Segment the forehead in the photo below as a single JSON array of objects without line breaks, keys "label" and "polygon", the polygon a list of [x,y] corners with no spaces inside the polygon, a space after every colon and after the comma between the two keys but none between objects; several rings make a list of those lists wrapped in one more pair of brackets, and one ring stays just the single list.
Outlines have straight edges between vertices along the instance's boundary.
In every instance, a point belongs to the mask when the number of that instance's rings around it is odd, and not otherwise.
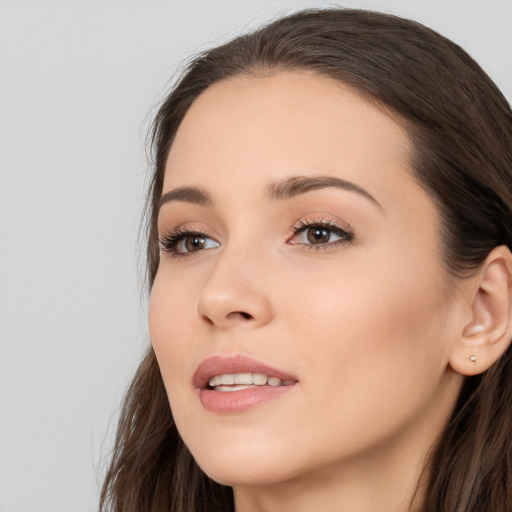
[{"label": "forehead", "polygon": [[411,144],[407,133],[395,120],[340,82],[305,72],[283,72],[264,76],[241,76],[216,83],[201,94],[191,106],[179,128],[169,154],[165,172],[164,191],[181,186],[195,185],[222,190],[238,188],[248,191],[260,189],[266,185],[291,175],[312,176],[323,175],[339,177],[375,190],[384,195],[410,188],[424,194],[410,173],[409,158]]}]

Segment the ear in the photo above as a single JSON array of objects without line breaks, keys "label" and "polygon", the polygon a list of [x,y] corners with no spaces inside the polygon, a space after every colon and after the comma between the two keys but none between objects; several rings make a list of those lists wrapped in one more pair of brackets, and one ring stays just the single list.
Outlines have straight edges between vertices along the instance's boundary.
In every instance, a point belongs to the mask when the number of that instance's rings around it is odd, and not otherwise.
[{"label": "ear", "polygon": [[482,373],[495,363],[505,352],[509,346],[512,338],[511,299],[512,255],[507,246],[499,246],[491,251],[477,274],[469,278],[470,282],[467,298],[470,309],[470,321],[464,324],[450,355],[449,364],[454,371],[460,374],[468,376]]}]

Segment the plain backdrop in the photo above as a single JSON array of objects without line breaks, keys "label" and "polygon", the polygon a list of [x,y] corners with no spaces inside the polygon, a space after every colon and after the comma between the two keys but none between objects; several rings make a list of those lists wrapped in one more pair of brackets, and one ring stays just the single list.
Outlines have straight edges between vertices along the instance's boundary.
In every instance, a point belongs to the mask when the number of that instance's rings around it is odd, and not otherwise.
[{"label": "plain backdrop", "polygon": [[[99,484],[110,448],[121,396],[148,342],[145,314],[147,298],[141,291],[137,236],[146,176],[145,136],[151,113],[172,75],[187,57],[276,16],[306,6],[326,6],[335,4],[305,1],[136,0],[0,0],[0,501],[0,512],[87,512],[96,510]],[[372,8],[398,14],[421,21],[463,45],[512,100],[512,0],[376,0],[372,1],[340,1],[338,5]]]}]

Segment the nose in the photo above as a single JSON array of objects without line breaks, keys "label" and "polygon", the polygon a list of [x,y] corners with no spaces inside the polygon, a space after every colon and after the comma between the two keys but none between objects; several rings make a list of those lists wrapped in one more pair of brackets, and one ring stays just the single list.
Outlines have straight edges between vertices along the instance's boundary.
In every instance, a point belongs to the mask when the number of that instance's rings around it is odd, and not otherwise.
[{"label": "nose", "polygon": [[264,326],[271,321],[273,314],[271,302],[267,288],[264,284],[264,267],[253,258],[230,254],[226,251],[219,256],[201,291],[197,305],[197,312],[200,319],[205,323],[220,329],[228,329],[236,326],[254,328]]}]

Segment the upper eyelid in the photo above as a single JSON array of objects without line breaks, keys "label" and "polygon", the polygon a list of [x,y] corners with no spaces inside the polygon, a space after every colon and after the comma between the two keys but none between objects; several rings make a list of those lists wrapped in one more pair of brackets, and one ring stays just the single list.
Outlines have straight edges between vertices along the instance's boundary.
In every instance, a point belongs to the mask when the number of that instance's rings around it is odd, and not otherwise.
[{"label": "upper eyelid", "polygon": [[214,235],[207,234],[215,231],[213,230],[201,222],[195,221],[189,222],[183,222],[167,225],[162,227],[158,226],[158,230],[157,230],[159,238],[160,238],[178,233],[188,234],[190,233],[194,234],[195,233],[204,235],[209,237],[216,238],[217,236],[216,231]]},{"label": "upper eyelid", "polygon": [[209,234],[207,229],[199,227],[194,224],[181,223],[176,226],[174,226],[164,229],[158,229],[157,235],[159,242],[171,239],[177,239],[183,237],[189,236],[194,234],[203,236],[207,238],[211,238],[212,240],[219,241],[217,236]]},{"label": "upper eyelid", "polygon": [[184,228],[179,227],[167,230],[164,234],[159,234],[158,236],[159,240],[163,240],[171,238],[181,238],[193,235],[198,235],[203,236],[206,238],[211,239],[219,243],[221,243],[217,236],[209,234],[203,229],[198,229],[186,227]]},{"label": "upper eyelid", "polygon": [[320,226],[328,228],[337,229],[349,233],[353,234],[353,230],[352,226],[348,223],[340,220],[336,221],[329,218],[322,217],[318,217],[313,219],[303,218],[297,221],[292,227],[292,232],[296,232],[298,230],[306,229],[309,227]]}]

